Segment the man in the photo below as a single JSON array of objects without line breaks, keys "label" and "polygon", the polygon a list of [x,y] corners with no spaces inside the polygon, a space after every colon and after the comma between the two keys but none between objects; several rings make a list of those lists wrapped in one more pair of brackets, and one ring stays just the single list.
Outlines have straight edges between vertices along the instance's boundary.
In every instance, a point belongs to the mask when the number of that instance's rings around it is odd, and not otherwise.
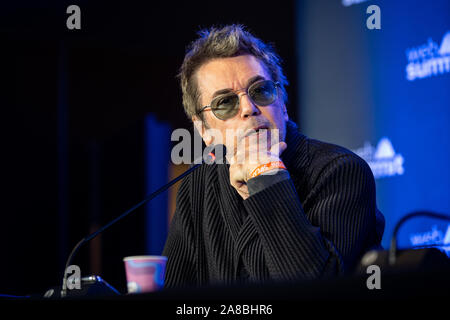
[{"label": "man", "polygon": [[[313,279],[350,272],[364,253],[369,249],[379,247],[385,223],[376,206],[374,178],[368,165],[356,155],[341,147],[310,139],[300,133],[295,123],[289,120],[286,107],[287,96],[284,87],[287,83],[280,66],[280,59],[272,48],[236,24],[220,28],[201,31],[199,39],[192,43],[182,65],[180,74],[184,109],[207,145],[222,143],[226,144],[228,164],[203,165],[183,180],[177,195],[177,206],[163,254],[168,257],[165,287],[191,286]],[[249,155],[260,153],[256,161],[250,161]],[[263,132],[270,132],[266,141],[260,138]],[[227,139],[230,131],[239,133]],[[217,136],[224,139],[217,142]]]}]

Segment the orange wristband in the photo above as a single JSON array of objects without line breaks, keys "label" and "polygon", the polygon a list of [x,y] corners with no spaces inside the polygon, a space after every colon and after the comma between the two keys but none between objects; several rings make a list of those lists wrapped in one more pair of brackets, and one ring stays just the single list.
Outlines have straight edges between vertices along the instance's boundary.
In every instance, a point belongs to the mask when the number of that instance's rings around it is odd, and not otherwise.
[{"label": "orange wristband", "polygon": [[278,168],[281,169],[287,169],[282,161],[274,161],[259,166],[253,170],[250,174],[250,178],[253,178],[260,175],[265,172],[270,170]]}]

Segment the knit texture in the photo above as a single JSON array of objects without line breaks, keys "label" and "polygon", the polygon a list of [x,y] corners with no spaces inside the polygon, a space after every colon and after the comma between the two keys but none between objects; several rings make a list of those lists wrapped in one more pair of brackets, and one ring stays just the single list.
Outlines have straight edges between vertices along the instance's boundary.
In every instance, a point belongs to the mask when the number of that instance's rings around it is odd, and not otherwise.
[{"label": "knit texture", "polygon": [[281,157],[289,172],[290,178],[274,183],[243,200],[230,184],[228,164],[203,165],[182,181],[177,196],[176,211],[171,224],[163,255],[168,257],[165,282],[165,287],[200,286],[219,284],[224,285],[254,282],[283,281],[314,279],[351,272],[362,255],[371,248],[379,248],[384,228],[384,218],[376,207],[375,185],[373,175],[366,162],[347,149],[308,138],[299,132],[295,123],[288,121],[286,139],[287,147]]},{"label": "knit texture", "polygon": [[270,172],[270,174],[262,174],[254,178],[252,178],[247,181],[247,185],[248,191],[250,196],[255,194],[274,184],[290,178],[289,171],[282,169],[275,172]]}]

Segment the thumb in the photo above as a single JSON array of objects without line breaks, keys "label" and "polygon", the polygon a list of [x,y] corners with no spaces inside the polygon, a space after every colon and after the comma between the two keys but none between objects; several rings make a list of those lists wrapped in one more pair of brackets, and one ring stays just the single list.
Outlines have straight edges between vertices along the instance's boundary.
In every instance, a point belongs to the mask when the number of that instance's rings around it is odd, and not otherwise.
[{"label": "thumb", "polygon": [[279,143],[272,145],[270,149],[270,153],[275,154],[277,154],[279,156],[286,150],[287,146],[288,145],[284,142],[279,142]]}]

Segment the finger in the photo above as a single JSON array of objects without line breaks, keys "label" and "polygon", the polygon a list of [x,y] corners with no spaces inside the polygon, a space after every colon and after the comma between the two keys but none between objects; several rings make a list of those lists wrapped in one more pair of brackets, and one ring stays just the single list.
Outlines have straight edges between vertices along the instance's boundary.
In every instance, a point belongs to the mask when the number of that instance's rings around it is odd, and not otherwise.
[{"label": "finger", "polygon": [[287,146],[288,145],[284,142],[280,142],[271,146],[270,153],[275,154],[273,155],[279,156],[286,150]]},{"label": "finger", "polygon": [[238,187],[243,183],[245,183],[246,179],[245,175],[246,173],[240,164],[239,164],[230,165],[229,171],[230,173],[230,183],[233,187],[237,188]]},{"label": "finger", "polygon": [[287,144],[284,142],[280,142],[280,150],[279,155],[281,155],[287,148]]},{"label": "finger", "polygon": [[236,163],[244,163],[249,159],[251,158],[251,154],[256,152],[257,148],[256,141],[254,138],[249,136],[242,139],[237,148],[236,151],[235,155],[235,159],[234,159]]}]

